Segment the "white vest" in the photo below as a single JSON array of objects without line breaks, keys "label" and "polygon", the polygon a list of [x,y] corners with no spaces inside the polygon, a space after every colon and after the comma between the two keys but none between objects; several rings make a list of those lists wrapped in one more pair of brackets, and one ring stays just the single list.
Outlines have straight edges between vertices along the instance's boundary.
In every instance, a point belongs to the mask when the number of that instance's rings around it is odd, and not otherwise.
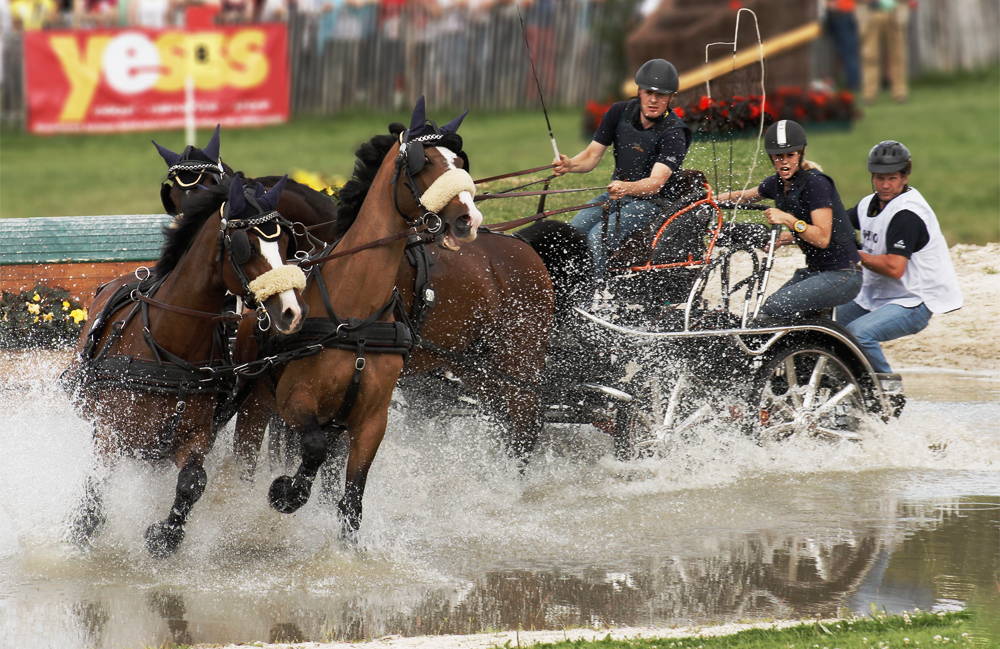
[{"label": "white vest", "polygon": [[860,200],[857,208],[862,237],[862,252],[872,255],[891,254],[894,242],[886,242],[886,231],[894,215],[904,209],[916,213],[924,223],[930,239],[922,249],[912,254],[900,279],[895,279],[864,269],[862,290],[855,300],[863,308],[871,311],[887,304],[898,304],[905,307],[914,307],[924,302],[931,313],[944,313],[958,309],[964,304],[957,276],[950,258],[949,251],[933,210],[918,191],[912,188],[893,199],[875,218],[867,216],[870,203],[876,199],[874,193]]}]

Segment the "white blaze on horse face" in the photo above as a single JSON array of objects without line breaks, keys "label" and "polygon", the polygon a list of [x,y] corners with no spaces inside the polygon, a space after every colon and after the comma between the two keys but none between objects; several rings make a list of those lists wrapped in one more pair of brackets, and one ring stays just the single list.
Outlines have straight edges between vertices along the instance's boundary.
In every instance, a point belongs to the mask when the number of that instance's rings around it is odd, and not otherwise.
[{"label": "white blaze on horse face", "polygon": [[[296,330],[302,318],[302,312],[300,304],[292,288],[287,288],[279,293],[280,312],[291,316],[287,324],[292,330]],[[270,241],[258,238],[261,254],[272,269],[278,269],[286,264],[280,249],[278,240]]]},{"label": "white blaze on horse face", "polygon": [[[461,203],[467,207],[470,221],[470,225],[473,236],[470,240],[474,240],[475,234],[482,223],[483,217],[481,213],[475,205],[474,200],[474,196],[468,191],[463,190],[458,194],[458,198]],[[443,156],[447,163],[449,170],[454,169],[458,170],[459,166],[455,163],[460,159],[458,155],[444,147],[435,147]],[[456,239],[449,232],[448,239]],[[457,240],[453,243],[458,244]]]}]

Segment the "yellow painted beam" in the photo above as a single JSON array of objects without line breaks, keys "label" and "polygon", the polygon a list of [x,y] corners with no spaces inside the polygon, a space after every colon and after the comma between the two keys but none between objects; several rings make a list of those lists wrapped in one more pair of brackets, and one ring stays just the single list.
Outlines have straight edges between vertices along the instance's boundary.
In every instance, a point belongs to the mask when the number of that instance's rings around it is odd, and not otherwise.
[{"label": "yellow painted beam", "polygon": [[[754,46],[737,52],[735,56],[730,56],[702,66],[680,75],[679,91],[685,91],[728,73],[758,62],[761,55],[761,47]],[[803,26],[766,40],[762,44],[764,58],[773,57],[812,42],[820,37],[822,30],[820,22],[811,22]],[[638,89],[634,80],[630,80],[622,87],[626,97],[636,96]]]}]

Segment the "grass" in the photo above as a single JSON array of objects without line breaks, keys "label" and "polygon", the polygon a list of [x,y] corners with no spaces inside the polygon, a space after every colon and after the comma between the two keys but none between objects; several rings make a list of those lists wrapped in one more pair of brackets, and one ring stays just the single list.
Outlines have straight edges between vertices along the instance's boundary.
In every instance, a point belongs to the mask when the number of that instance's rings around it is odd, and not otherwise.
[{"label": "grass", "polygon": [[[880,140],[897,139],[908,146],[916,159],[911,184],[920,190],[934,207],[949,243],[983,243],[1000,240],[1000,66],[974,73],[925,79],[914,83],[909,103],[899,105],[886,101],[864,109],[864,116],[847,132],[825,132],[810,128],[808,154],[833,177],[848,208],[871,190],[866,164],[868,150]],[[151,138],[175,152],[184,149],[184,134],[178,131],[128,134],[35,136],[16,131],[0,131],[0,218],[20,217],[150,213],[162,212],[157,190],[167,168],[150,143]],[[301,169],[342,178],[350,174],[355,147],[374,133],[383,132],[390,121],[406,121],[408,115],[351,113],[330,117],[300,117],[283,126],[222,130],[223,159],[252,176],[286,173]],[[473,177],[479,178],[550,164],[552,157],[544,116],[540,112],[471,113],[461,128],[472,163]],[[684,166],[705,170],[716,191],[726,190],[731,181],[729,144],[695,143]],[[551,110],[550,118],[560,151],[573,156],[588,141],[580,134],[582,110]],[[773,171],[762,150],[754,171],[749,175],[757,141],[739,140],[733,146],[733,184],[741,187],[748,177],[754,184]],[[488,223],[535,213],[537,198],[483,203]],[[552,188],[603,186],[609,179],[612,162],[610,153],[594,173],[557,179]],[[550,197],[546,209],[582,204],[598,191]],[[452,118],[457,110],[430,112],[440,123]],[[197,144],[203,147],[211,133],[205,128],[197,134]],[[513,186],[515,180],[498,182],[485,190]]]},{"label": "grass", "polygon": [[[872,649],[946,647],[997,647],[993,641],[977,636],[970,624],[970,616],[964,612],[945,613],[917,613],[899,616],[878,616],[870,618],[843,620],[831,623],[814,622],[781,629],[750,629],[730,635],[709,637],[663,638],[616,640],[609,638],[596,641],[565,641],[554,643],[531,645],[532,649]],[[518,646],[508,642],[503,648]]]}]

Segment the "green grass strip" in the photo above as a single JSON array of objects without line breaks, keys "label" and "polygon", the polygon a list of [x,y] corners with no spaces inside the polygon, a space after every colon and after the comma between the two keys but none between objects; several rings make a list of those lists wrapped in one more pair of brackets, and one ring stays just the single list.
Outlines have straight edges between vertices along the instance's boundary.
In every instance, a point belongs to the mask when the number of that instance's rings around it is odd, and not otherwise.
[{"label": "green grass strip", "polygon": [[[931,647],[998,647],[996,642],[975,635],[971,630],[970,615],[964,611],[941,613],[914,612],[909,614],[812,622],[790,627],[769,629],[752,628],[729,635],[616,640],[610,638],[594,641],[579,640],[521,646],[536,649],[877,649]],[[503,648],[518,647],[515,643],[507,642]]]}]

